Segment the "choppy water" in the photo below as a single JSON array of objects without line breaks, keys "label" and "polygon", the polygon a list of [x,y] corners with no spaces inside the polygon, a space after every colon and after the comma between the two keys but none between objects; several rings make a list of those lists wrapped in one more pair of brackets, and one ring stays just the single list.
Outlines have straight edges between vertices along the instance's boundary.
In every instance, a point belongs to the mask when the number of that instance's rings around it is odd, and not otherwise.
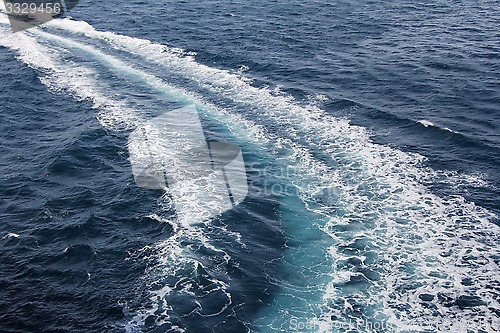
[{"label": "choppy water", "polygon": [[[0,332],[361,332],[496,332],[500,326],[499,236],[500,88],[500,3],[496,1],[385,2],[323,1],[223,1],[105,2],[88,1],[78,5],[68,17],[22,33],[11,34],[6,17],[0,20],[0,65],[2,72],[0,139]],[[195,104],[208,138],[240,145],[247,165],[250,194],[241,205],[215,219],[189,225],[179,223],[170,197],[161,190],[146,190],[135,186],[128,157],[127,138],[143,122],[174,108]]]}]

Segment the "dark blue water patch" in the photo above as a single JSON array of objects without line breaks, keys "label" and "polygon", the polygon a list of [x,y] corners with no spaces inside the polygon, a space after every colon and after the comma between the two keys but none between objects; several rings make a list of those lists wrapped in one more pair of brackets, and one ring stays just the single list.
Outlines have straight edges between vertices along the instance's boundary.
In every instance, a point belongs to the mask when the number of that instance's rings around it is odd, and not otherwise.
[{"label": "dark blue water patch", "polygon": [[[129,186],[133,181],[129,165],[123,152],[126,142],[125,137],[109,136],[101,129],[88,102],[75,102],[72,97],[49,93],[40,83],[34,71],[18,63],[6,61],[7,66],[2,65],[3,73],[13,78],[1,93],[2,105],[2,150],[0,187],[1,211],[0,241],[2,249],[0,253],[2,293],[1,330],[7,332],[52,332],[61,331],[84,332],[120,332],[123,318],[121,298],[133,298],[132,292],[145,268],[143,264],[127,260],[129,250],[140,247],[156,238],[168,235],[169,229],[143,218],[156,203],[156,197],[146,197]],[[1,51],[2,58],[10,59],[12,53]]]}]

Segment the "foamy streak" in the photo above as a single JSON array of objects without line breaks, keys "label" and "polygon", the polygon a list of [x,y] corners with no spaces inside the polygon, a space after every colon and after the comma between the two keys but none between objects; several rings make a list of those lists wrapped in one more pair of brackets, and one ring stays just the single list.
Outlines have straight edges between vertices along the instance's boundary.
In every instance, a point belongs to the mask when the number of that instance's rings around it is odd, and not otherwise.
[{"label": "foamy streak", "polygon": [[[224,123],[229,115],[227,111],[204,101],[202,97],[170,84],[155,76],[133,67],[118,58],[108,55],[91,46],[70,40],[70,39],[39,31],[35,34],[47,39],[72,48],[80,49],[97,58],[104,63],[118,75],[125,76],[147,84],[157,92],[171,102],[177,102],[181,105],[186,104],[194,104],[215,119]],[[229,120],[230,124],[235,131],[244,131],[244,128],[253,128],[246,133],[252,137],[244,137],[253,142],[264,143],[268,142],[263,131],[263,126],[256,125],[249,121],[237,115],[232,115]],[[111,129],[119,130],[120,127],[113,128],[113,120],[120,120],[123,116],[116,112],[112,112],[103,124],[105,126],[109,125]],[[130,127],[134,128],[143,123],[143,119],[139,115],[135,115],[135,118],[129,119]],[[69,82],[54,80],[58,84],[59,89],[75,90]],[[107,110],[107,106],[99,97],[96,106]],[[93,99],[100,96],[93,91],[92,94],[84,94],[88,98]],[[67,20],[55,20],[51,22],[59,23],[59,21],[70,22],[74,22]],[[125,114],[135,113],[129,109],[125,109]],[[71,68],[65,69],[72,75]],[[29,59],[34,61],[38,65],[44,65],[36,62],[36,59]],[[116,121],[117,126],[122,122]],[[89,79],[89,77],[85,77],[84,81]],[[52,65],[50,69],[55,69]]]},{"label": "foamy streak", "polygon": [[[306,140],[311,149],[321,149],[333,162],[342,165],[342,172],[336,175],[341,188],[334,188],[342,199],[335,209],[344,213],[332,216],[331,202],[325,207],[313,207],[316,212],[329,215],[331,220],[324,230],[335,238],[339,237],[334,226],[349,223],[356,220],[369,219],[378,235],[368,235],[362,232],[345,235],[347,239],[365,238],[385,250],[382,279],[372,283],[383,297],[383,313],[403,328],[416,322],[425,325],[426,318],[431,318],[431,311],[421,306],[416,296],[422,293],[446,292],[456,299],[462,293],[479,294],[492,306],[498,308],[498,304],[486,286],[497,278],[498,268],[493,259],[494,252],[485,248],[487,243],[494,244],[499,234],[498,229],[488,221],[493,215],[458,196],[444,199],[431,194],[420,184],[420,180],[428,177],[419,166],[423,158],[371,143],[365,130],[329,116],[316,106],[300,107],[290,97],[276,95],[271,90],[254,88],[241,76],[196,63],[192,57],[183,57],[181,51],[147,41],[106,32],[99,32],[83,22],[57,22],[58,27],[106,41],[116,48],[139,55],[146,60],[160,64],[170,71],[196,80],[201,86],[241,104],[251,105],[254,112],[253,116],[272,121],[284,126],[291,139],[283,147],[294,148],[297,141]],[[485,271],[474,265],[468,267],[459,263],[467,256],[462,250],[445,256],[440,254],[442,248],[453,249],[468,249],[484,258]],[[319,165],[301,148],[291,154],[302,160],[303,169],[313,170]],[[415,290],[399,293],[398,288],[410,277],[424,282],[424,286]],[[317,188],[331,189],[331,183],[335,180],[330,173],[323,177],[315,171],[309,173],[315,174]],[[413,314],[393,310],[410,298],[414,307]],[[472,275],[478,280],[472,289],[456,282]],[[409,263],[418,267],[411,277],[399,268]],[[314,200],[314,194],[302,186],[304,202]],[[456,309],[440,307],[443,322]],[[329,295],[325,297],[325,307],[333,297],[336,282],[332,282]],[[328,319],[331,313],[342,316],[342,309],[334,308],[323,316]],[[493,318],[486,307],[478,307],[485,318]],[[472,311],[461,311],[465,318],[476,318]],[[351,295],[351,299],[363,303],[363,295]],[[336,254],[333,246],[331,252],[335,261],[340,262],[342,257]],[[365,187],[364,193],[360,193],[359,187]],[[387,238],[391,239],[395,244],[387,243]],[[408,258],[401,260],[401,252]]]},{"label": "foamy streak", "polygon": [[[418,165],[422,157],[413,156],[385,147],[372,144],[363,129],[327,116],[317,107],[300,107],[288,97],[278,96],[267,90],[254,88],[238,76],[195,63],[193,59],[178,56],[179,51],[163,52],[164,46],[106,32],[96,32],[89,26],[83,23],[56,22],[55,25],[78,32],[82,24],[84,33],[93,38],[106,39],[117,47],[143,56],[159,63],[171,70],[177,70],[195,78],[203,85],[218,93],[224,93],[235,101],[251,105],[262,112],[261,117],[273,118],[290,132],[290,139],[280,140],[283,148],[296,148],[289,160],[294,159],[317,180],[312,187],[331,189],[333,181],[338,180],[337,194],[340,199],[323,206],[314,204],[315,194],[302,184],[304,201],[313,203],[311,209],[331,217],[330,223],[325,226],[325,231],[336,239],[367,239],[387,251],[381,263],[383,273],[380,281],[373,283],[377,293],[384,295],[382,312],[402,325],[412,324],[417,319],[403,311],[395,311],[392,301],[404,303],[405,298],[415,298],[419,292],[415,290],[398,294],[397,288],[407,276],[399,267],[408,262],[416,264],[419,269],[414,277],[421,278],[427,286],[449,290],[456,295],[466,288],[453,282],[458,281],[464,276],[475,276],[479,280],[476,285],[493,307],[499,306],[484,287],[494,279],[499,269],[491,258],[491,250],[486,252],[485,264],[490,266],[490,271],[482,271],[476,267],[459,267],[457,263],[464,258],[463,254],[456,253],[443,257],[438,254],[439,247],[454,248],[470,248],[474,251],[482,252],[483,243],[494,242],[498,237],[498,230],[488,222],[489,213],[458,197],[442,199],[430,194],[418,181],[425,176]],[[302,147],[297,148],[294,139],[306,140],[312,148],[321,147],[332,159],[343,167],[342,172],[336,174],[337,179],[329,173],[320,173],[325,169]],[[373,225],[373,233],[358,232],[336,235],[335,226],[367,218]],[[325,319],[331,314],[342,314],[342,309],[330,304],[334,294],[341,292],[336,281],[332,281],[329,294],[325,295],[325,309],[331,307],[332,311],[325,311]],[[424,323],[431,313],[413,299],[415,317],[422,316],[419,322]],[[340,263],[342,256],[335,254],[336,247],[331,247],[332,259]],[[455,225],[457,221],[471,229],[457,229]],[[445,316],[452,310],[440,307],[439,311]],[[364,294],[349,296],[361,302]],[[428,271],[442,273],[443,278],[437,278]],[[456,236],[448,233],[447,229],[463,233]],[[483,242],[477,242],[479,232],[485,236]],[[484,307],[480,309],[484,316],[491,317]],[[387,243],[388,238],[397,243],[394,247]],[[410,257],[401,260],[400,252]],[[339,264],[336,273],[345,269]],[[463,315],[474,317],[472,311]],[[418,237],[427,237],[427,241],[419,240]],[[426,256],[434,259],[430,262],[425,260]],[[369,301],[377,303],[376,296]],[[303,182],[310,181],[305,176]],[[364,193],[358,189],[365,187]],[[333,207],[337,214],[332,214]]]},{"label": "foamy streak", "polygon": [[99,110],[98,118],[102,125],[107,128],[126,129],[134,128],[141,123],[141,119],[136,115],[134,111],[117,101],[116,101],[101,92],[111,90],[105,83],[95,81],[96,73],[93,69],[86,66],[69,65],[61,60],[59,52],[53,48],[48,48],[38,43],[37,40],[28,33],[20,33],[12,34],[6,26],[0,32],[0,44],[17,52],[18,58],[29,66],[37,70],[40,74],[40,80],[50,91],[57,92],[64,91],[69,92],[72,96],[78,100],[88,100],[92,102],[94,108]]},{"label": "foamy streak", "polygon": [[7,233],[6,235],[1,238],[4,239],[11,239],[16,238],[14,239],[20,238],[20,235],[15,233]]}]

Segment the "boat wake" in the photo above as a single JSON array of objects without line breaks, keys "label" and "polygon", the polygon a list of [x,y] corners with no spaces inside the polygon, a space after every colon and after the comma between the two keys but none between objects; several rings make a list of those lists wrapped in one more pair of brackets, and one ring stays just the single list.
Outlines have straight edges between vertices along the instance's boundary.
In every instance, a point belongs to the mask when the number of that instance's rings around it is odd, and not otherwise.
[{"label": "boat wake", "polygon": [[[128,133],[169,108],[195,104],[210,135],[218,139],[229,139],[248,153],[259,176],[259,182],[271,195],[264,200],[280,200],[279,219],[286,243],[282,257],[275,258],[277,271],[265,279],[276,287],[271,300],[248,319],[238,311],[231,289],[231,267],[238,264],[239,257],[221,245],[222,241],[232,243],[244,254],[250,240],[220,222],[195,225],[180,224],[172,214],[168,195],[163,196],[162,209],[152,215],[160,223],[172,223],[175,231],[173,236],[133,254],[133,258],[150,262],[142,287],[148,306],[130,306],[129,331],[151,331],[159,327],[178,332],[186,330],[186,317],[216,318],[218,325],[236,317],[247,331],[274,332],[301,330],[324,331],[345,331],[347,327],[360,332],[414,331],[495,332],[499,326],[499,258],[496,250],[500,229],[492,222],[497,216],[465,199],[459,194],[440,198],[423,185],[433,179],[443,179],[443,174],[423,166],[425,158],[371,142],[366,129],[329,115],[315,103],[302,103],[277,90],[255,87],[243,71],[229,72],[197,63],[193,54],[141,39],[96,30],[87,23],[65,19],[52,21],[44,28],[11,35],[5,21],[1,22],[0,45],[15,51],[19,59],[37,72],[42,83],[55,93],[68,93],[76,99],[92,101],[101,125],[112,133]],[[460,183],[463,175],[449,173],[446,180]],[[433,125],[422,121],[423,127]]]}]

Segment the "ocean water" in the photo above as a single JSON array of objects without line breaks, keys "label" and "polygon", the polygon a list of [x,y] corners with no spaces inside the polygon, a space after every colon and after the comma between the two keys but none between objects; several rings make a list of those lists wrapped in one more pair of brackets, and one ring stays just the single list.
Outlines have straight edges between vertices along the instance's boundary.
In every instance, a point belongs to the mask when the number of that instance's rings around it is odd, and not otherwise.
[{"label": "ocean water", "polygon": [[[0,99],[0,332],[498,332],[500,328],[500,130],[500,1],[492,1],[299,1],[88,1],[78,4],[67,17],[12,35],[6,16],[0,15],[0,66],[2,73]],[[134,183],[127,144],[129,135],[141,124],[172,109],[195,105],[208,140],[236,143],[244,154],[250,191],[244,202],[214,219],[188,224],[180,222],[168,191],[142,189]]]}]

